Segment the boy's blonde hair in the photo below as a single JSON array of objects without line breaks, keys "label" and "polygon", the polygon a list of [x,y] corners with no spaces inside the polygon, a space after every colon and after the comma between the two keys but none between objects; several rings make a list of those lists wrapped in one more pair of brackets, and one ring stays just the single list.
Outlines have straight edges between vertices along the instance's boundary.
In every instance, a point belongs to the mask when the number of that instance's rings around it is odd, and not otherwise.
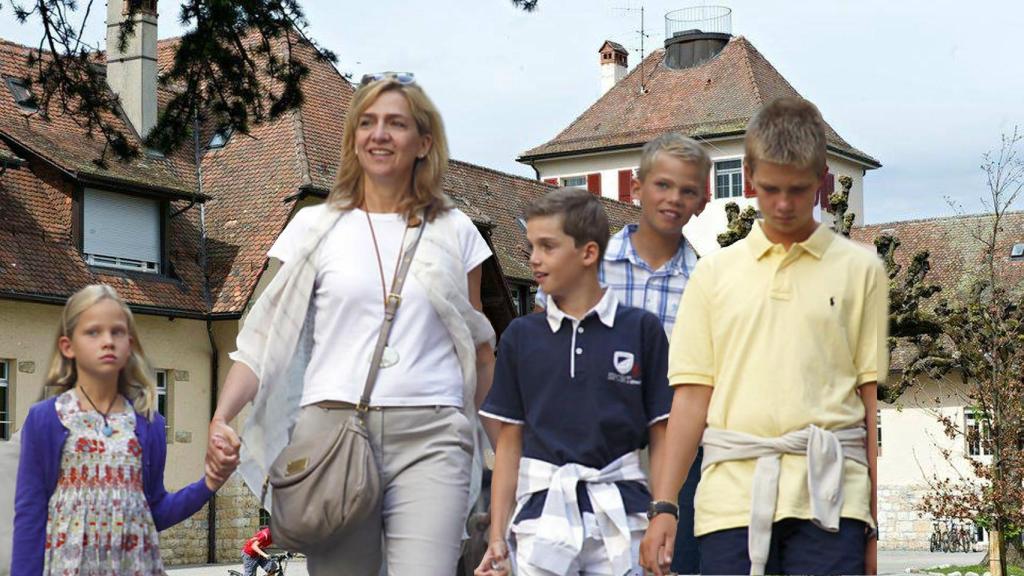
[{"label": "boy's blonde hair", "polygon": [[702,186],[707,187],[711,164],[711,159],[702,146],[695,140],[676,132],[668,132],[650,141],[644,145],[637,176],[640,181],[644,180],[652,167],[658,153],[664,153],[670,155],[684,162],[696,164],[702,175]]},{"label": "boy's blonde hair", "polygon": [[396,92],[402,95],[407,102],[418,131],[421,136],[430,134],[432,142],[429,150],[424,158],[416,160],[413,170],[413,195],[401,198],[397,210],[410,220],[421,210],[428,222],[452,206],[443,191],[442,180],[448,165],[448,147],[442,119],[438,110],[422,89],[416,84],[401,84],[394,78],[387,77],[361,87],[356,91],[345,120],[338,173],[327,201],[331,205],[343,209],[352,209],[361,206],[364,200],[363,170],[356,155],[355,137],[360,116],[385,92]]},{"label": "boy's blonde hair", "polygon": [[[56,341],[65,336],[71,339],[83,311],[104,300],[111,300],[117,303],[125,315],[128,332],[131,339],[131,353],[125,366],[121,369],[118,379],[118,392],[130,400],[135,411],[151,420],[156,404],[156,387],[150,372],[137,332],[133,316],[129,308],[112,287],[104,284],[95,284],[84,287],[69,298],[61,314],[61,321]],[[45,386],[60,393],[73,388],[77,380],[77,369],[74,360],[64,357],[57,345],[45,382]]]},{"label": "boy's blonde hair", "polygon": [[788,165],[803,169],[813,169],[818,177],[824,176],[826,168],[826,132],[824,120],[814,104],[802,98],[788,96],[772,100],[753,116],[747,126],[745,140],[745,163],[752,174],[757,162],[761,160],[778,164]]}]

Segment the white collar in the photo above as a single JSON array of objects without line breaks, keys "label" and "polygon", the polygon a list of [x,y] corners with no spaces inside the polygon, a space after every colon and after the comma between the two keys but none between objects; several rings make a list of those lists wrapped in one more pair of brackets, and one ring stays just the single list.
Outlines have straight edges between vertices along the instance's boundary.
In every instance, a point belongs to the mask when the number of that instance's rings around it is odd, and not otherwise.
[{"label": "white collar", "polygon": [[[582,317],[585,318],[592,314],[597,314],[601,322],[610,328],[613,327],[618,304],[617,299],[609,288],[605,288],[604,293],[600,301]],[[554,298],[549,297],[546,306],[546,315],[549,326],[553,332],[558,332],[564,318],[568,318],[577,324],[581,321],[566,314],[558,308]]]}]

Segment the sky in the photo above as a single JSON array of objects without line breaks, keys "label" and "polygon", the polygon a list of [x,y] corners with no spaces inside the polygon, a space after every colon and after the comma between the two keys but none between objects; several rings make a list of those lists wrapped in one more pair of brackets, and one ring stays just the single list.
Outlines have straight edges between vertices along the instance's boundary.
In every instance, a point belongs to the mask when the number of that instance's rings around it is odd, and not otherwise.
[{"label": "sky", "polygon": [[[715,3],[732,8],[732,34],[745,36],[803,96],[817,103],[825,118],[846,141],[880,160],[883,166],[865,176],[865,220],[870,223],[981,212],[986,180],[980,168],[984,153],[998,148],[1002,134],[1024,125],[1024,3],[1007,1],[957,2],[944,1],[735,0]],[[599,97],[598,47],[608,38],[630,49],[630,68],[640,62],[641,5],[644,9],[644,53],[663,46],[666,12],[699,4],[690,0],[540,0],[539,10],[528,14],[512,7],[510,0],[349,1],[304,0],[311,36],[338,55],[337,69],[358,79],[363,73],[388,70],[411,71],[439,107],[445,119],[453,158],[532,178],[533,169],[514,160],[519,153],[552,139]],[[17,25],[6,1],[0,11],[0,38],[32,45],[39,43],[38,24]],[[178,3],[160,1],[159,37],[176,36],[184,31],[177,21]],[[105,44],[104,5],[97,0],[83,37],[98,48]]]}]

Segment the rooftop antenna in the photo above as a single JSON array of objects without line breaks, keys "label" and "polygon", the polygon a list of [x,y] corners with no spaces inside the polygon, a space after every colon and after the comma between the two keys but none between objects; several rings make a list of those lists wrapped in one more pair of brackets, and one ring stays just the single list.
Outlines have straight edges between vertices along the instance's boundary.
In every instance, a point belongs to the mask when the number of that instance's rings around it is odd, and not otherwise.
[{"label": "rooftop antenna", "polygon": [[644,73],[644,62],[645,58],[644,41],[649,35],[646,31],[644,25],[644,7],[642,3],[639,8],[634,8],[630,6],[613,8],[613,9],[629,12],[640,12],[640,28],[634,32],[639,35],[640,41],[640,88],[639,93],[643,94],[647,93],[646,84],[646,76]]}]

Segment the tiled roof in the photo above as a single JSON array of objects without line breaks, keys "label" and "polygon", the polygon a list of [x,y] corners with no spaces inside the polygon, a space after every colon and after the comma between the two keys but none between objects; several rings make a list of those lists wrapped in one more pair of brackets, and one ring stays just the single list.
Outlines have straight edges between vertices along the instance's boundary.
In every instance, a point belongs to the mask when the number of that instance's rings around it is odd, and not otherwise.
[{"label": "tiled roof", "polygon": [[[452,160],[444,184],[445,191],[457,201],[463,199],[482,212],[493,221],[492,240],[501,266],[506,277],[526,282],[533,282],[525,233],[516,219],[522,215],[527,204],[551,191],[554,187],[535,180],[520,177],[460,161]],[[606,198],[602,198],[613,232],[638,219],[638,209],[632,205],[622,203]]]},{"label": "tiled roof", "polygon": [[[651,54],[552,140],[525,152],[518,158],[521,162],[550,157],[566,156],[591,151],[637,147],[665,132],[678,131],[696,138],[743,134],[748,121],[763,104],[778,96],[799,94],[747,39],[734,36],[717,56],[700,66],[679,70],[671,69],[664,65],[665,49],[658,49]],[[828,125],[827,139],[830,149],[857,159],[870,166],[880,166],[878,161],[849,144]],[[647,93],[640,95],[641,72],[646,79]]]},{"label": "tiled roof", "polygon": [[[166,157],[141,153],[137,158],[127,161],[120,160],[111,151],[107,152],[105,165],[99,166],[95,161],[103,156],[105,141],[99,133],[90,134],[78,120],[59,112],[55,103],[51,103],[50,120],[45,120],[39,114],[23,110],[15,102],[12,94],[4,87],[0,87],[0,138],[9,143],[13,142],[73,177],[85,182],[101,182],[107,185],[121,186],[163,192],[175,197],[192,196],[195,186],[195,173],[189,151],[179,151]],[[0,72],[4,77],[23,78],[27,76],[26,59],[34,49],[0,40]],[[141,141],[129,123],[121,117],[107,114],[104,119],[117,127],[141,150]],[[101,53],[96,59],[102,64],[104,60]]]},{"label": "tiled roof", "polygon": [[[300,45],[295,50],[312,71],[304,84],[305,101],[301,108],[271,121],[252,126],[250,135],[235,133],[222,148],[204,150],[201,161],[202,189],[195,185],[191,145],[165,163],[191,175],[179,183],[185,192],[201,192],[208,199],[205,204],[213,303],[209,310],[204,302],[202,272],[198,267],[199,209],[196,205],[171,220],[169,235],[170,259],[175,279],[142,274],[105,274],[85,265],[72,237],[73,173],[51,159],[90,158],[96,144],[74,128],[63,134],[59,130],[74,126],[68,118],[58,118],[49,124],[37,118],[26,119],[9,94],[0,98],[0,132],[14,134],[0,148],[0,152],[31,159],[29,169],[9,170],[0,180],[4,200],[0,205],[0,294],[57,301],[85,283],[101,281],[113,284],[132,305],[199,315],[207,313],[235,315],[246,306],[266,265],[266,253],[291,216],[295,203],[285,201],[303,190],[322,194],[331,188],[340,152],[341,131],[354,88],[328,63],[316,61],[311,47]],[[479,227],[493,227],[492,243],[505,276],[531,282],[524,233],[515,221],[527,203],[552,189],[547,184],[452,160],[444,188]],[[0,65],[6,73],[19,75],[27,48],[4,43],[0,45]],[[637,218],[635,207],[604,199],[614,229]],[[129,183],[143,181],[152,174],[144,165],[117,163],[116,168]],[[177,44],[177,38],[158,42],[159,69],[167,70]],[[201,128],[203,145],[216,127],[211,124]],[[162,88],[157,97],[163,107],[172,94]],[[32,147],[45,140],[49,156]],[[189,205],[185,202],[174,202],[171,213]]]},{"label": "tiled roof", "polygon": [[[984,232],[992,226],[992,217],[988,215],[968,215],[970,216],[936,218],[877,224],[852,229],[851,237],[856,240],[872,244],[875,238],[885,233],[896,236],[901,243],[896,253],[898,262],[906,269],[915,253],[925,250],[929,251],[931,269],[926,279],[942,287],[942,292],[931,299],[936,302],[942,298],[953,299],[968,289],[982,262],[982,246],[973,235]],[[1002,223],[1001,244],[997,249],[997,269],[1008,285],[1024,289],[1024,260],[1010,260],[1010,250],[1014,243],[1024,243],[1024,212],[1012,212],[1006,214]]]}]

